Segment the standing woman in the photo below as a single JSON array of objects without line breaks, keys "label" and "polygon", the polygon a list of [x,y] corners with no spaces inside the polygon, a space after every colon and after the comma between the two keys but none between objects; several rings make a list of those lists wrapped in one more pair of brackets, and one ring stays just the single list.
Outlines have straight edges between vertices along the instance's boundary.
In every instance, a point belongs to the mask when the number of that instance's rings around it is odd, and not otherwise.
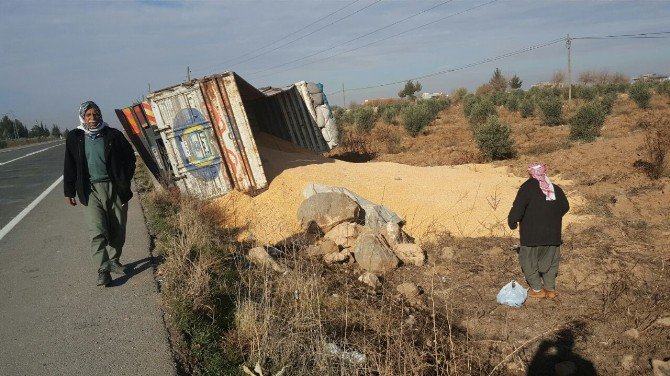
[{"label": "standing woman", "polygon": [[93,101],[87,101],[80,106],[79,113],[80,126],[67,134],[64,167],[64,191],[68,204],[73,206],[77,204],[75,194],[85,207],[85,214],[90,236],[90,243],[93,260],[98,273],[97,285],[106,287],[111,281],[110,271],[116,274],[125,274],[125,269],[119,260],[122,253],[122,248],[125,242],[127,215],[127,202],[132,198],[131,181],[134,174],[136,159],[132,148],[120,130],[109,127],[102,119],[100,108]]},{"label": "standing woman", "polygon": [[562,189],[557,185],[553,184],[546,175],[546,164],[534,163],[528,169],[529,179],[521,185],[508,216],[508,224],[511,229],[516,229],[520,223],[520,240],[519,261],[525,277],[530,287],[528,296],[534,298],[556,298],[556,278],[559,267],[562,225],[562,218],[569,210],[569,203]]}]

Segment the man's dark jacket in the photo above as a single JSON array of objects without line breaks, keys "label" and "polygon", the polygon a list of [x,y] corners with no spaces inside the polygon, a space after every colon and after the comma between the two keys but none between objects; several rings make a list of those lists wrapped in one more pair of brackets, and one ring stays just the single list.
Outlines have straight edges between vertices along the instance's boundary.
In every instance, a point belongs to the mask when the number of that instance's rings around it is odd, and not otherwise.
[{"label": "man's dark jacket", "polygon": [[[135,169],[136,159],[132,148],[121,131],[108,127],[101,129],[101,136],[104,140],[106,167],[114,190],[124,204],[132,198],[131,182]],[[75,192],[83,206],[88,204],[87,188],[90,183],[88,167],[84,146],[85,132],[80,129],[75,129],[67,134],[64,167],[64,193],[66,197],[75,197]]]},{"label": "man's dark jacket", "polygon": [[520,245],[525,246],[534,246],[561,245],[562,218],[569,210],[569,203],[562,189],[557,185],[553,183],[556,199],[551,201],[547,201],[538,181],[531,177],[521,185],[508,216],[508,225],[514,230],[520,222]]}]

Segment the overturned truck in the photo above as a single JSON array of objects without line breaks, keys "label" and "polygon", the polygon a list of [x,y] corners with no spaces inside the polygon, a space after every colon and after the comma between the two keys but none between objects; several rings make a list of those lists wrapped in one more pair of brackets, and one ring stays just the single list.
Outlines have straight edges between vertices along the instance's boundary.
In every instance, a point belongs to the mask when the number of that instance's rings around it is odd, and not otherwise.
[{"label": "overturned truck", "polygon": [[135,149],[150,171],[155,184],[166,185],[174,183],[182,190],[202,198],[210,198],[223,195],[234,189],[253,194],[266,188],[268,183],[256,143],[255,135],[264,132],[318,153],[326,152],[338,144],[338,131],[321,84],[308,83],[304,81],[282,88],[269,87],[257,89],[232,71],[197,79],[150,93],[147,101],[115,111]]}]

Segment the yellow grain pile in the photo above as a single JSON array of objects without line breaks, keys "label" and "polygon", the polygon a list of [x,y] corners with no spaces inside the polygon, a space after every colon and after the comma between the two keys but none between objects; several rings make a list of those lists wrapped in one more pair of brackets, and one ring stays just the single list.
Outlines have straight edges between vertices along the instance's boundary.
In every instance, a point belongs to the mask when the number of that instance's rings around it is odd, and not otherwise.
[{"label": "yellow grain pile", "polygon": [[[384,205],[406,219],[405,231],[420,241],[446,230],[457,236],[469,237],[474,236],[507,235],[512,233],[506,225],[506,218],[518,188],[524,180],[514,176],[504,168],[497,168],[483,164],[476,164],[453,166],[417,167],[388,162],[352,163],[326,158],[298,148],[283,141],[264,136],[259,140],[259,149],[270,184],[267,190],[254,197],[235,191],[213,202],[221,212],[222,226],[238,229],[238,240],[251,240],[263,244],[273,244],[299,232],[296,215],[298,207],[304,199],[301,191],[310,182],[347,188],[372,201]],[[568,216],[564,222],[569,222],[574,219]],[[569,197],[573,204],[575,198]],[[560,184],[560,179],[553,179]]]}]

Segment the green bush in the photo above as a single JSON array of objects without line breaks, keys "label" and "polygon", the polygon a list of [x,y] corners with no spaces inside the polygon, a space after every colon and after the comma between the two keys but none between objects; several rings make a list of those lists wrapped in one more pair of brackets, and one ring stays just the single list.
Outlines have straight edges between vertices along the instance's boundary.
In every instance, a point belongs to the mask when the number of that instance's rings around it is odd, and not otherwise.
[{"label": "green bush", "polygon": [[392,104],[387,104],[378,106],[378,114],[386,124],[397,124],[396,118],[400,113],[401,109],[403,106],[399,103],[394,103]]},{"label": "green bush", "polygon": [[562,123],[562,101],[558,97],[554,96],[550,96],[543,99],[538,102],[538,106],[541,110],[542,120],[545,125],[552,126],[558,125]]},{"label": "green bush", "polygon": [[670,80],[665,80],[659,83],[658,83],[655,89],[658,94],[668,96],[670,97]]},{"label": "green bush", "polygon": [[488,117],[492,115],[497,115],[496,109],[494,103],[487,99],[481,99],[473,105],[468,119],[471,125],[476,125],[485,122]]},{"label": "green bush", "polygon": [[0,140],[0,149],[6,148],[7,146],[7,142],[4,140]]},{"label": "green bush", "polygon": [[495,105],[500,106],[504,105],[507,99],[508,95],[506,92],[502,91],[494,91],[487,95],[487,96],[490,101]]},{"label": "green bush", "polygon": [[471,94],[466,94],[462,99],[461,101],[463,106],[463,111],[466,118],[470,116],[470,113],[475,103],[479,101],[479,97],[475,96],[474,94],[470,93]]},{"label": "green bush", "polygon": [[639,108],[645,109],[649,107],[651,96],[651,91],[646,83],[639,82],[634,84],[630,87],[629,94],[630,98],[637,104]]},{"label": "green bush", "polygon": [[501,160],[513,157],[515,153],[513,141],[511,137],[511,127],[506,123],[500,121],[496,115],[491,115],[485,122],[474,127],[473,131],[473,135],[479,148],[488,160]]},{"label": "green bush", "polygon": [[468,93],[467,89],[463,87],[459,87],[453,91],[451,97],[455,103],[457,103],[463,99]]},{"label": "green bush", "polygon": [[402,124],[409,135],[416,137],[434,118],[431,114],[430,109],[426,106],[415,105],[404,108],[401,114]]},{"label": "green bush", "polygon": [[530,98],[524,98],[520,103],[519,107],[521,116],[524,118],[526,118],[530,117],[534,115],[535,108],[535,104],[533,100]]},{"label": "green bush", "polygon": [[444,109],[448,108],[451,103],[451,100],[447,98],[433,98],[429,99],[416,101],[416,106],[422,106],[427,108],[433,118],[437,117],[440,111],[444,110]]},{"label": "green bush", "polygon": [[338,107],[333,110],[333,114],[336,124],[341,125],[347,124],[352,125],[355,123],[354,113],[352,110],[348,110],[341,107]]},{"label": "green bush", "polygon": [[521,101],[519,97],[514,95],[509,95],[504,105],[504,107],[508,110],[512,112],[515,112],[519,110],[520,104]]},{"label": "green bush", "polygon": [[355,118],[355,123],[356,127],[359,131],[367,133],[374,127],[375,117],[375,113],[373,109],[361,107],[361,108],[356,109]]},{"label": "green bush", "polygon": [[607,115],[611,114],[614,104],[618,96],[619,95],[615,92],[610,92],[606,93],[600,98],[599,103],[606,115]]},{"label": "green bush", "polygon": [[575,115],[569,119],[570,129],[570,138],[586,141],[593,141],[599,135],[606,116],[606,111],[600,103],[592,102],[581,106]]},{"label": "green bush", "polygon": [[577,86],[576,95],[577,98],[588,100],[592,100],[596,98],[598,92],[596,88],[591,86]]}]

